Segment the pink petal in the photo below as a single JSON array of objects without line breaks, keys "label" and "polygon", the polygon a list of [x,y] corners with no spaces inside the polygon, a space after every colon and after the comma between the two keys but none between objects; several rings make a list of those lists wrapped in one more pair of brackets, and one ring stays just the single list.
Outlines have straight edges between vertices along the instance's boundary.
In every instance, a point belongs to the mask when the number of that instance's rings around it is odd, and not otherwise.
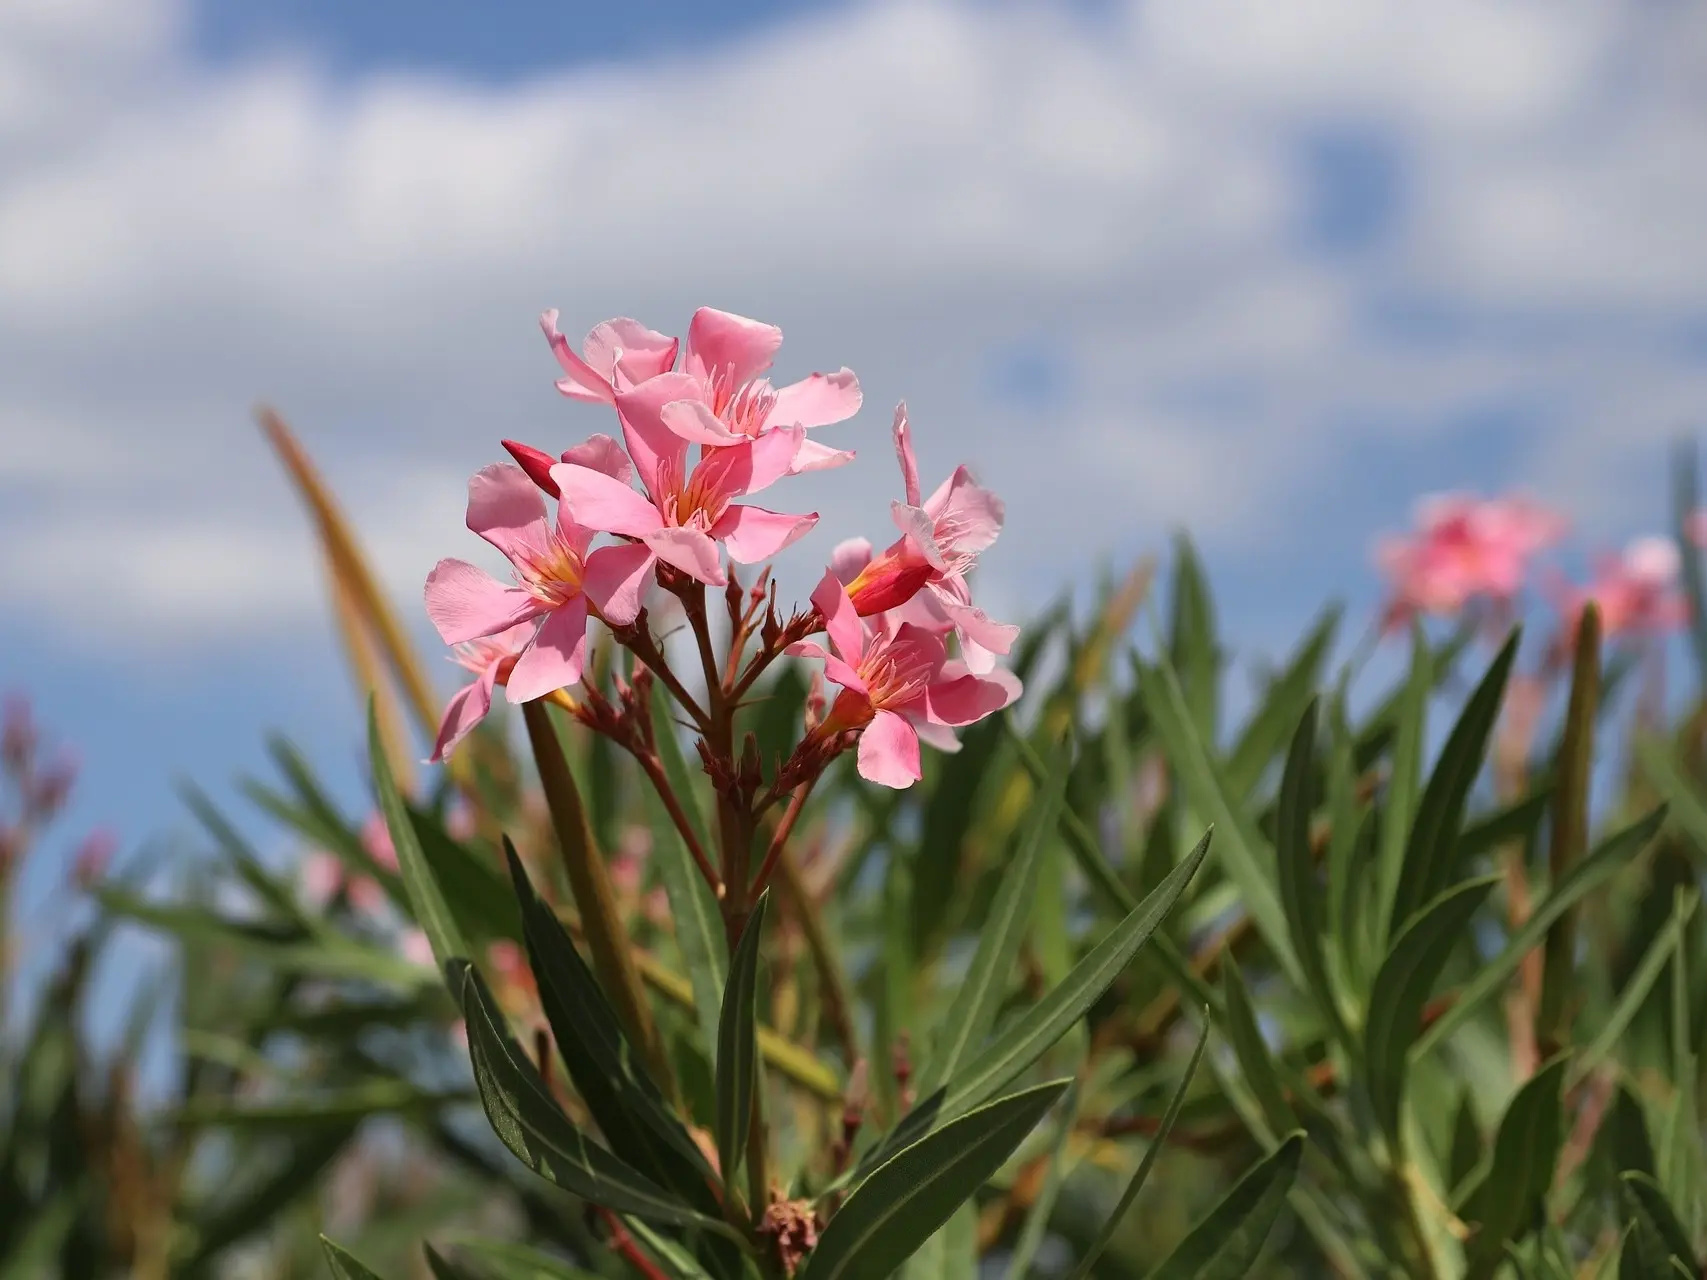
[{"label": "pink petal", "polygon": [[1019,696],[1021,689],[1018,679],[1007,672],[985,676],[968,673],[932,684],[926,693],[927,718],[940,724],[959,726],[971,724],[1007,707]]},{"label": "pink petal", "polygon": [[807,378],[779,389],[768,424],[813,427],[840,422],[852,417],[859,411],[863,399],[856,375],[845,367],[832,374],[814,373]]},{"label": "pink petal", "polygon": [[842,583],[832,570],[827,570],[810,597],[812,603],[824,621],[827,635],[840,657],[856,665],[865,657],[866,645],[864,628]]},{"label": "pink petal", "polygon": [[935,533],[935,521],[921,508],[896,501],[891,504],[892,518],[896,526],[906,538],[910,546],[940,573],[948,573],[948,565],[937,543]]},{"label": "pink petal", "polygon": [[727,584],[727,578],[722,567],[717,544],[706,532],[684,527],[658,528],[645,536],[644,541],[660,559],[708,585],[723,586]]},{"label": "pink petal", "polygon": [[521,657],[509,676],[506,685],[508,700],[514,704],[531,701],[579,682],[584,659],[587,613],[586,596],[576,596],[566,604],[547,615],[533,643]]},{"label": "pink petal", "polygon": [[825,660],[825,674],[827,678],[843,688],[862,695],[868,694],[870,688],[854,667],[832,655],[826,655]]},{"label": "pink petal", "polygon": [[555,482],[550,479],[549,470],[556,460],[545,452],[519,442],[505,439],[501,443],[527,475],[539,488],[554,498],[559,495]]},{"label": "pink petal", "polygon": [[556,383],[558,390],[566,396],[584,401],[610,403],[614,400],[608,374],[595,369],[571,349],[566,339],[558,330],[559,312],[554,308],[541,313],[540,325],[566,377]]},{"label": "pink petal", "polygon": [[806,437],[801,442],[790,467],[790,474],[799,474],[836,468],[853,461],[856,455],[854,451],[834,449]]},{"label": "pink petal", "polygon": [[490,667],[475,680],[462,688],[451,698],[445,709],[429,763],[441,763],[462,739],[466,737],[490,711],[496,666]]},{"label": "pink petal", "polygon": [[739,496],[756,494],[793,472],[794,465],[805,439],[804,429],[799,427],[785,427],[767,431],[751,442],[748,453],[748,470]]},{"label": "pink petal", "polygon": [[708,308],[700,308],[691,319],[687,338],[684,370],[704,384],[715,374],[729,379],[736,388],[770,367],[783,336],[780,328],[737,315]]},{"label": "pink petal", "polygon": [[704,445],[723,446],[746,441],[749,437],[731,431],[704,402],[696,399],[684,399],[664,405],[660,415],[664,425],[683,440]]},{"label": "pink petal", "polygon": [[492,464],[475,473],[468,482],[467,527],[490,543],[513,561],[526,557],[544,546],[547,534],[545,502],[538,487],[520,467],[508,464]]},{"label": "pink petal", "polygon": [[629,543],[598,549],[585,562],[583,589],[604,620],[613,625],[625,626],[633,622],[638,612],[654,566],[655,554],[643,543]]},{"label": "pink petal", "polygon": [[676,339],[652,330],[632,319],[618,318],[597,324],[582,343],[586,361],[619,388],[633,385],[671,369],[674,363],[678,345]]},{"label": "pink petal", "polygon": [[962,744],[951,727],[926,720],[913,722],[914,729],[921,742],[940,752],[947,754],[958,753],[962,748]]},{"label": "pink petal", "polygon": [[938,543],[956,552],[975,554],[985,549],[997,539],[1005,517],[1005,505],[994,493],[976,484],[965,467],[959,467],[923,506],[935,523]]},{"label": "pink petal", "polygon": [[343,884],[346,873],[342,862],[335,855],[317,850],[310,852],[303,857],[300,868],[304,895],[312,905],[322,905],[329,901]]},{"label": "pink petal", "polygon": [[812,641],[801,641],[787,646],[784,651],[786,655],[810,659],[827,659],[832,655],[820,645]]},{"label": "pink petal", "polygon": [[635,475],[633,465],[619,443],[607,435],[595,434],[582,443],[564,452],[559,460],[564,463],[582,466],[608,475],[626,484],[630,483]]},{"label": "pink petal", "polygon": [[728,508],[712,528],[712,536],[724,542],[732,559],[740,564],[753,564],[770,558],[811,530],[818,521],[818,514],[790,515],[750,505],[735,505]]},{"label": "pink petal", "polygon": [[551,474],[561,490],[563,504],[570,512],[575,522],[589,528],[630,537],[641,537],[661,527],[663,521],[656,507],[644,497],[626,484],[603,472],[572,464],[560,463],[552,468]]},{"label": "pink petal", "polygon": [[994,664],[989,654],[1008,654],[1021,629],[1016,625],[992,621],[981,609],[955,600],[933,584],[932,589],[938,603],[949,618],[961,639],[966,658],[973,671],[988,671]]},{"label": "pink petal", "polygon": [[896,789],[905,789],[921,778],[919,737],[913,727],[904,717],[888,711],[879,711],[860,735],[857,756],[857,768],[861,776],[874,783]]},{"label": "pink petal", "polygon": [[892,425],[892,435],[903,478],[906,504],[912,507],[920,506],[920,486],[917,464],[910,436],[910,426],[904,401],[897,405]]},{"label": "pink petal", "polygon": [[844,585],[852,581],[871,561],[873,553],[872,544],[865,538],[851,538],[838,543],[832,550],[829,560],[829,570]]},{"label": "pink petal", "polygon": [[665,425],[661,416],[665,406],[680,400],[703,398],[701,383],[684,373],[663,373],[616,395],[616,405],[629,453],[647,491],[656,496],[664,486],[659,471],[671,471],[678,479],[685,470],[688,444]]},{"label": "pink petal", "polygon": [[428,576],[424,593],[426,610],[445,643],[455,644],[498,633],[541,613],[540,604],[531,594],[519,587],[506,587],[472,564],[456,559],[440,560]]}]

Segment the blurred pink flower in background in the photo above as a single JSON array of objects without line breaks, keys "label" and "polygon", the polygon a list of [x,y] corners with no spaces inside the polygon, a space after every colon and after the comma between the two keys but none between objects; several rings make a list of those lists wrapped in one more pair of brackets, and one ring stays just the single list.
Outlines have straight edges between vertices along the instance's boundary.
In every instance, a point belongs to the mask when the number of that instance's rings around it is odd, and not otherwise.
[{"label": "blurred pink flower in background", "polygon": [[1390,597],[1383,614],[1383,629],[1401,626],[1417,615],[1456,616],[1475,600],[1508,610],[1524,583],[1533,556],[1560,540],[1568,526],[1563,519],[1521,495],[1489,500],[1471,494],[1452,493],[1426,497],[1417,504],[1415,533],[1405,536],[1387,536],[1377,543],[1375,562],[1389,580]]},{"label": "blurred pink flower in background", "polygon": [[1574,636],[1584,604],[1591,600],[1599,607],[1603,636],[1608,640],[1622,636],[1649,637],[1663,634],[1686,624],[1688,617],[1688,600],[1680,585],[1681,557],[1676,543],[1668,537],[1652,536],[1632,540],[1621,555],[1602,557],[1587,587],[1568,586],[1556,593],[1566,637]]},{"label": "blurred pink flower in background", "polygon": [[385,906],[386,896],[382,886],[371,877],[352,875],[339,856],[323,850],[311,850],[303,856],[299,873],[304,894],[310,905],[323,908],[342,891],[352,909],[360,914],[371,916],[379,914]]},{"label": "blurred pink flower in background", "polygon": [[78,885],[86,890],[101,881],[104,877],[118,846],[118,838],[114,832],[106,828],[98,828],[87,836],[79,847],[73,858],[73,875]]},{"label": "blurred pink flower in background", "polygon": [[422,930],[415,928],[410,928],[403,933],[399,941],[399,953],[408,961],[426,967],[434,967],[435,961],[430,941]]}]

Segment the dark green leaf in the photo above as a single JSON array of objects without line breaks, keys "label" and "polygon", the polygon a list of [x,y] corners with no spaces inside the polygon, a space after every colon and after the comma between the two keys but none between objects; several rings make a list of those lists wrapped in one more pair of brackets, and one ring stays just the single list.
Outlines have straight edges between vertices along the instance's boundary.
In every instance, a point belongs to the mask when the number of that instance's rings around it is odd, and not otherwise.
[{"label": "dark green leaf", "polygon": [[999,1168],[1067,1088],[1068,1081],[1057,1081],[1032,1088],[967,1113],[891,1156],[856,1188],[829,1223],[803,1269],[800,1280],[847,1280],[887,1276],[919,1248]]},{"label": "dark green leaf", "polygon": [[1647,1218],[1663,1240],[1668,1254],[1692,1263],[1695,1259],[1694,1248],[1688,1232],[1679,1219],[1673,1207],[1656,1181],[1647,1174],[1634,1170],[1621,1173],[1621,1182],[1634,1216]]},{"label": "dark green leaf", "polygon": [[1389,920],[1389,935],[1397,933],[1420,907],[1440,895],[1452,883],[1460,834],[1469,793],[1481,768],[1520,639],[1520,631],[1514,630],[1473,693],[1469,697],[1438,758],[1418,806],[1416,819],[1411,827]]},{"label": "dark green leaf", "polygon": [[376,1274],[347,1252],[322,1235],[320,1241],[329,1262],[333,1275],[339,1280],[380,1280]]},{"label": "dark green leaf", "polygon": [[768,890],[757,901],[733,953],[721,1011],[715,1067],[716,1107],[716,1128],[721,1174],[726,1185],[732,1185],[746,1144],[758,1079],[757,1051],[755,1035],[757,982],[762,928],[768,902]]},{"label": "dark green leaf", "polygon": [[1310,821],[1313,810],[1311,787],[1314,767],[1317,708],[1313,699],[1306,707],[1293,735],[1283,772],[1277,812],[1276,847],[1280,896],[1291,939],[1313,1000],[1341,1039],[1349,1040],[1324,955],[1325,919],[1310,833]]},{"label": "dark green leaf", "polygon": [[1390,1138],[1397,1137],[1409,1050],[1418,1037],[1421,1011],[1452,950],[1459,944],[1470,921],[1497,882],[1496,876],[1455,885],[1414,915],[1409,925],[1397,936],[1376,977],[1369,1002],[1364,1041],[1368,1092],[1377,1116]]},{"label": "dark green leaf", "polygon": [[1150,1276],[1150,1280],[1249,1280],[1253,1267],[1272,1228],[1283,1209],[1298,1170],[1305,1140],[1302,1132],[1295,1132],[1244,1176]]},{"label": "dark green leaf", "polygon": [[380,733],[374,703],[370,697],[368,712],[370,766],[377,798],[391,836],[414,919],[426,934],[441,972],[453,958],[465,957],[470,953],[419,842],[410,813],[398,791]]},{"label": "dark green leaf", "polygon": [[430,1271],[435,1280],[477,1280],[473,1274],[451,1263],[441,1255],[429,1244],[423,1244],[423,1250]]},{"label": "dark green leaf", "polygon": [[1680,440],[1674,452],[1673,465],[1673,536],[1681,554],[1682,576],[1689,603],[1691,645],[1695,656],[1697,680],[1707,687],[1707,590],[1701,551],[1689,531],[1688,523],[1700,507],[1696,445],[1692,440]]},{"label": "dark green leaf", "polygon": [[460,1250],[473,1254],[498,1270],[500,1280],[597,1280],[592,1274],[571,1265],[552,1255],[527,1246],[500,1241],[471,1238],[458,1238],[454,1241]]},{"label": "dark green leaf", "polygon": [[1223,959],[1223,989],[1227,1018],[1227,1030],[1245,1082],[1256,1100],[1271,1134],[1277,1135],[1289,1132],[1298,1127],[1297,1119],[1288,1103],[1275,1065],[1257,1022],[1250,996],[1236,962],[1230,954]]},{"label": "dark green leaf", "polygon": [[1469,1280],[1490,1280],[1505,1256],[1505,1244],[1518,1241],[1542,1218],[1544,1201],[1550,1186],[1564,1134],[1561,1100],[1566,1057],[1560,1054],[1543,1066],[1514,1095],[1499,1126],[1489,1171],[1465,1216],[1481,1225],[1466,1249]]}]

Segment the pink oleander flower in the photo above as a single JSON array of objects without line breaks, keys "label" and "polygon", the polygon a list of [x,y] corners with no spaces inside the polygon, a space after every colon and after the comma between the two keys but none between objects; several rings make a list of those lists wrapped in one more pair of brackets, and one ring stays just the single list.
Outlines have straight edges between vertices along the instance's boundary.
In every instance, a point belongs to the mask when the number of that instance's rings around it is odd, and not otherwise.
[{"label": "pink oleander flower", "polygon": [[859,730],[857,768],[867,780],[894,788],[906,788],[921,777],[920,740],[943,746],[954,742],[953,728],[970,724],[1010,705],[1021,693],[1021,681],[1006,671],[975,674],[963,663],[950,659],[939,636],[908,622],[892,630],[863,623],[834,571],[827,571],[811,598],[823,619],[833,653],[810,641],[790,646],[789,654],[823,659],[825,675],[842,689],[813,734],[824,737],[852,729]]},{"label": "pink oleander flower", "polygon": [[[520,468],[498,463],[478,471],[470,480],[467,525],[510,559],[516,583],[507,587],[464,560],[442,559],[428,577],[425,593],[426,609],[446,644],[455,645],[501,634],[538,619],[537,629],[521,650],[505,681],[508,701],[521,704],[579,682],[584,657],[586,624],[591,609],[612,624],[625,625],[636,617],[652,556],[644,546],[620,545],[589,551],[596,530],[576,521],[569,505],[559,502],[555,524],[548,521],[543,496]],[[564,469],[600,474],[580,467]]]},{"label": "pink oleander flower", "polygon": [[1415,614],[1454,616],[1479,597],[1499,606],[1508,606],[1521,588],[1532,557],[1564,534],[1564,521],[1522,496],[1486,501],[1467,494],[1445,494],[1424,498],[1417,506],[1417,531],[1413,536],[1384,538],[1377,546],[1376,563],[1391,581],[1391,596],[1385,612],[1386,627],[1401,625]]},{"label": "pink oleander flower", "polygon": [[1559,593],[1558,601],[1566,637],[1575,635],[1583,606],[1591,599],[1599,608],[1603,638],[1661,635],[1688,623],[1688,601],[1679,584],[1682,557],[1671,538],[1652,536],[1633,540],[1620,556],[1602,557],[1592,580],[1585,588],[1568,587]]},{"label": "pink oleander flower", "polygon": [[378,866],[395,873],[399,871],[398,856],[387,824],[382,814],[375,812],[366,819],[360,831],[360,840],[363,847]]},{"label": "pink oleander flower", "polygon": [[[554,464],[549,473],[574,519],[593,529],[636,540],[629,552],[642,554],[641,575],[658,559],[711,586],[727,584],[718,546],[722,544],[737,564],[766,561],[816,525],[818,514],[790,515],[735,501],[759,492],[789,474],[803,435],[802,427],[779,428],[725,447],[702,449],[698,461],[689,468],[689,443],[665,425],[662,413],[680,392],[673,374],[652,379],[615,397],[629,454],[607,453],[608,466],[594,466],[578,460]],[[636,473],[645,489],[644,495],[630,486]]]},{"label": "pink oleander flower", "polygon": [[[445,709],[429,763],[440,763],[490,712],[494,687],[505,685],[520,656],[533,636],[536,627],[531,623],[522,623],[491,636],[481,637],[456,645],[452,658],[477,677],[452,696]],[[467,813],[463,810],[464,827],[468,824]]]},{"label": "pink oleander flower", "polygon": [[677,340],[651,330],[629,318],[618,318],[596,325],[585,338],[580,356],[574,353],[557,327],[559,312],[555,308],[542,313],[539,324],[566,376],[555,384],[563,395],[580,400],[613,404],[615,393],[673,368],[678,348]]},{"label": "pink oleander flower", "polygon": [[89,889],[103,879],[118,846],[117,836],[110,829],[100,828],[89,834],[80,845],[73,859],[73,878],[81,888]]},{"label": "pink oleander flower", "polygon": [[405,960],[417,965],[430,968],[435,967],[436,962],[430,942],[424,932],[418,928],[412,928],[405,931],[399,939],[399,952]]},{"label": "pink oleander flower", "polygon": [[304,895],[311,905],[322,908],[342,892],[353,910],[362,915],[371,916],[379,914],[384,908],[386,896],[383,888],[374,878],[352,874],[340,858],[323,850],[312,850],[303,857],[300,871]]},{"label": "pink oleander flower", "polygon": [[996,656],[1008,654],[1020,628],[994,621],[972,604],[968,577],[980,553],[996,541],[1005,515],[1001,500],[975,483],[966,467],[959,467],[923,502],[905,403],[897,406],[893,426],[894,442],[904,481],[905,501],[892,503],[892,515],[903,536],[873,560],[870,545],[858,540],[840,544],[835,568],[858,567],[846,588],[858,616],[867,617],[899,611],[902,618],[928,630],[955,630],[965,662],[976,674],[993,670]]}]

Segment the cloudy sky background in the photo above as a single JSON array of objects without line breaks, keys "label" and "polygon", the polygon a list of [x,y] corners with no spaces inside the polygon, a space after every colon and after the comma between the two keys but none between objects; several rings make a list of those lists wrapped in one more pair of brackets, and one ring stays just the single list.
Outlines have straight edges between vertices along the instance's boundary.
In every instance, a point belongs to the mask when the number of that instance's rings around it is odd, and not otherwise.
[{"label": "cloudy sky background", "polygon": [[679,333],[695,305],[712,304],[783,325],[782,376],[848,364],[862,377],[868,410],[824,437],[863,454],[852,469],[795,483],[790,509],[818,508],[824,524],[791,565],[803,595],[815,556],[853,532],[882,538],[897,482],[886,433],[893,402],[909,400],[927,481],[964,459],[1008,499],[1008,528],[980,579],[993,613],[1020,618],[1060,587],[1159,546],[1182,523],[1200,540],[1240,652],[1279,652],[1331,592],[1350,600],[1354,633],[1376,604],[1367,546],[1429,489],[1525,487],[1574,514],[1584,546],[1607,546],[1664,524],[1666,442],[1700,425],[1707,393],[1707,11],[1679,0],[1287,0],[695,4],[492,0],[480,6],[313,0],[7,0],[0,21],[0,688],[25,688],[86,763],[76,823],[112,823],[132,842],[182,823],[169,781],[188,773],[218,793],[262,760],[262,730],[279,728],[353,786],[360,732],[302,518],[251,422],[258,399],[277,405],[321,462],[411,616],[426,569],[474,541],[461,528],[464,479],[509,435],[559,449],[609,425],[603,413],[558,398],[536,313],[555,305],[571,335],[618,313]]}]

